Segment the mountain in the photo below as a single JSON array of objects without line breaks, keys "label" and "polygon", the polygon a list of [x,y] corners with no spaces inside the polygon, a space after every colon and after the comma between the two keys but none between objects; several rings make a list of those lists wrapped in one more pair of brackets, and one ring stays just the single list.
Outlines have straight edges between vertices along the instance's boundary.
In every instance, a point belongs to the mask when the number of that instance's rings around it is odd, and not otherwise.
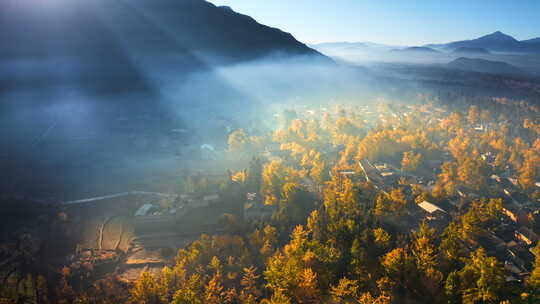
[{"label": "mountain", "polygon": [[440,53],[440,52],[432,48],[428,47],[406,47],[408,48],[400,49],[394,49],[391,51],[402,52],[409,52],[426,53]]},{"label": "mountain", "polygon": [[521,42],[531,44],[540,44],[540,37],[536,37],[538,38],[534,38],[526,40],[522,40]]},{"label": "mountain", "polygon": [[462,47],[461,47],[454,50],[453,53],[464,54],[489,54],[491,53],[487,50],[483,48]]},{"label": "mountain", "polygon": [[[116,0],[99,0],[91,1],[75,0],[71,3],[67,1],[45,1],[39,4],[32,1],[9,1],[3,4],[0,21],[0,35],[3,41],[3,47],[0,51],[0,56],[65,55],[79,55],[83,53],[95,53],[106,54],[116,47],[128,47],[161,52],[204,52],[215,53],[225,58],[244,60],[279,52],[297,55],[320,55],[295,39],[291,34],[260,24],[250,17],[235,12],[229,7],[219,7],[202,0],[157,0],[153,1],[133,0],[128,2]],[[62,8],[57,7],[56,2],[64,3]],[[13,6],[8,3],[18,3]]]},{"label": "mountain", "polygon": [[522,40],[521,42],[528,45],[530,48],[534,48],[538,52],[540,52],[540,37],[536,37],[538,38],[534,38],[526,40]]},{"label": "mountain", "polygon": [[447,64],[448,67],[455,69],[486,73],[497,74],[523,74],[523,71],[516,67],[507,63],[499,61],[494,61],[476,58],[469,58],[461,57],[454,60]]},{"label": "mountain", "polygon": [[[268,56],[281,57],[301,55],[327,60],[324,56],[295,39],[291,34],[260,24],[250,17],[235,12],[229,7],[219,7],[202,0],[135,0],[125,1],[115,0],[27,1],[5,0],[0,3],[0,36],[2,40],[0,51],[0,69],[5,62],[18,73],[4,80],[0,77],[0,86],[32,78],[32,85],[47,85],[52,81],[67,81],[88,84],[97,82],[101,85],[117,87],[133,86],[140,87],[147,75],[141,71],[141,65],[166,68],[170,71],[182,72],[217,65],[251,60]],[[22,70],[19,63],[26,67],[28,62],[32,63],[33,71]]]},{"label": "mountain", "polygon": [[482,48],[489,51],[500,52],[540,52],[540,44],[517,40],[511,36],[498,31],[475,39],[459,41],[443,44],[431,44],[424,46],[451,51],[460,48]]}]

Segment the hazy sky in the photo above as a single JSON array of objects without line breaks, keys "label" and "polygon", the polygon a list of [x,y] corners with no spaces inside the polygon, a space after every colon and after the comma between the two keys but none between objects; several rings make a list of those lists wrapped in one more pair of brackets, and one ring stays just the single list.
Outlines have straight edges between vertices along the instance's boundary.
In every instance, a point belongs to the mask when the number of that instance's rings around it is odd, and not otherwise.
[{"label": "hazy sky", "polygon": [[216,5],[228,5],[238,12],[252,16],[259,22],[291,33],[299,40],[306,43],[312,43],[332,41],[366,41],[398,45],[415,45],[445,42],[475,38],[499,30],[514,37],[519,40],[540,37],[540,0],[209,0]]}]

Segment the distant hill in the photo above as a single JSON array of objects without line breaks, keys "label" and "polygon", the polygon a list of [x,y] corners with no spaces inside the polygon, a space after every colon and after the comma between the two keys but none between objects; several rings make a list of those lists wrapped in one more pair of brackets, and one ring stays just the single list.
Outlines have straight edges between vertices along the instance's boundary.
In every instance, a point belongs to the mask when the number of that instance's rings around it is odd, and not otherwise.
[{"label": "distant hill", "polygon": [[428,47],[446,50],[452,50],[462,48],[482,48],[489,51],[500,52],[540,52],[540,44],[535,43],[535,38],[528,41],[519,41],[511,36],[498,31],[475,39],[459,41],[443,44],[429,44],[424,47]]},{"label": "distant hill", "polygon": [[[460,56],[489,54],[496,56],[500,53],[510,53],[517,55],[533,55],[540,54],[540,37],[520,41],[509,35],[499,31],[474,39],[457,41],[448,43],[436,44],[429,44],[421,46],[403,47],[367,42],[329,42],[309,45],[322,53],[334,57],[342,58],[347,61],[358,62],[373,61],[377,62],[396,61],[402,61],[432,63],[440,64],[446,61],[442,53],[451,53]],[[413,54],[409,58],[401,56],[405,54]],[[529,63],[520,63],[517,65],[524,66],[529,65]],[[513,63],[517,63],[521,60],[516,57]],[[532,60],[535,65],[536,60]]]},{"label": "distant hill", "polygon": [[391,51],[400,52],[410,52],[427,53],[440,53],[440,52],[432,48],[428,47],[406,47],[408,48],[400,49],[394,49]]},{"label": "distant hill", "polygon": [[454,50],[453,53],[466,54],[489,54],[491,53],[487,50],[483,48],[462,47],[461,47]]},{"label": "distant hill", "polygon": [[534,38],[526,40],[522,40],[521,42],[531,44],[540,44],[540,37],[536,38]]},{"label": "distant hill", "polygon": [[[301,55],[327,60],[324,56],[295,39],[291,34],[258,23],[251,17],[237,13],[228,7],[219,7],[202,0],[140,0],[120,1],[116,0],[68,1],[16,1],[7,0],[0,3],[0,36],[2,40],[0,51],[0,69],[3,62],[11,64],[31,60],[33,68],[30,72],[16,66],[17,74],[7,79],[0,78],[0,88],[20,80],[32,79],[32,85],[48,85],[50,81],[61,81],[79,82],[83,85],[95,84],[127,89],[131,86],[140,88],[148,75],[141,70],[141,65],[151,61],[148,67],[161,67],[180,73],[219,64],[246,61],[271,55],[283,57]],[[43,67],[48,62],[52,62],[49,66]]]},{"label": "distant hill", "polygon": [[486,73],[497,74],[521,74],[525,72],[516,67],[507,63],[499,61],[494,61],[476,58],[469,58],[461,57],[454,60],[447,64],[447,68],[448,67],[455,69]]},{"label": "distant hill", "polygon": [[50,9],[46,3],[38,5],[31,1],[6,1],[8,4],[1,4],[0,21],[0,34],[3,46],[0,50],[0,56],[47,56],[91,54],[107,55],[116,48],[135,48],[139,51],[174,52],[207,52],[235,60],[243,60],[280,52],[296,55],[313,55],[320,56],[320,54],[295,39],[291,34],[260,24],[250,17],[233,11],[230,7],[218,7],[203,0],[156,0],[152,1],[130,0],[128,7],[125,1],[109,0],[77,1],[73,0],[60,5],[51,0]]}]

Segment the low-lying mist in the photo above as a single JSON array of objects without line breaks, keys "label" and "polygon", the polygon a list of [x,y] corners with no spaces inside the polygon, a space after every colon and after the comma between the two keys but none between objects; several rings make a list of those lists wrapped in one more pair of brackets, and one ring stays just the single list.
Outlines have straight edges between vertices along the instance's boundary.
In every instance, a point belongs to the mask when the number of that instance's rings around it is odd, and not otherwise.
[{"label": "low-lying mist", "polygon": [[[273,56],[240,64],[216,63],[216,57],[197,55],[197,65],[184,56],[154,59],[150,56],[139,58],[129,69],[137,72],[134,76],[117,68],[101,70],[88,63],[62,58],[41,61],[36,66],[32,60],[1,65],[2,74],[12,74],[18,77],[2,79],[1,139],[4,143],[1,155],[3,192],[49,199],[78,198],[82,196],[137,188],[146,179],[163,171],[172,174],[184,167],[188,157],[180,152],[182,146],[197,146],[203,143],[209,143],[221,149],[226,148],[227,133],[239,127],[256,124],[264,127],[265,119],[275,114],[275,104],[315,104],[331,100],[348,99],[361,100],[376,93],[377,88],[365,69],[340,65],[330,61],[303,57],[288,59],[283,56]],[[122,84],[122,90],[108,90],[117,82]],[[116,72],[115,77],[110,77],[109,71]]]},{"label": "low-lying mist", "polygon": [[[171,180],[184,168],[198,166],[190,161],[196,157],[201,144],[210,144],[220,151],[227,149],[227,135],[236,128],[254,128],[263,131],[274,127],[276,113],[291,106],[315,106],[342,103],[363,105],[379,98],[403,102],[413,102],[419,93],[447,90],[456,91],[473,88],[474,94],[503,93],[482,87],[482,78],[475,74],[442,72],[436,69],[400,68],[372,65],[365,67],[308,56],[291,57],[280,54],[238,63],[205,53],[186,53],[181,55],[154,56],[130,56],[128,68],[123,69],[124,62],[101,65],[94,61],[83,62],[67,58],[55,58],[41,61],[37,64],[32,60],[0,65],[1,75],[16,75],[1,79],[1,123],[0,138],[5,144],[0,155],[2,168],[2,191],[52,200],[71,199],[114,192],[146,189],[149,180]],[[476,81],[474,88],[467,84],[471,79]]]},{"label": "low-lying mist", "polygon": [[526,54],[505,52],[467,53],[457,51],[439,50],[419,47],[417,48],[411,48],[383,45],[368,43],[325,43],[312,46],[322,53],[335,59],[346,63],[373,67],[382,64],[403,64],[426,65],[434,65],[440,67],[451,68],[447,64],[461,57],[493,61],[504,62],[512,65],[522,70],[525,75],[532,76],[536,76],[540,75],[540,58],[537,54],[531,53]]}]

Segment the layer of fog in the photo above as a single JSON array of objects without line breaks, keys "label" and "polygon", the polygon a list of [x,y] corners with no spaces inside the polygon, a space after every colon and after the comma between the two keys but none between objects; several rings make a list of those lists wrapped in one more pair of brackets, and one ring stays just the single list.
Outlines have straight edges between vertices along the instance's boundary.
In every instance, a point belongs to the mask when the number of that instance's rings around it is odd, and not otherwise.
[{"label": "layer of fog", "polygon": [[[54,58],[38,61],[30,60],[0,64],[0,99],[0,139],[3,143],[0,155],[2,193],[20,194],[47,199],[75,199],[92,195],[100,195],[115,191],[141,190],[145,182],[157,176],[175,176],[181,169],[191,165],[188,160],[198,156],[186,154],[184,147],[198,147],[204,143],[212,144],[218,149],[226,149],[227,134],[236,128],[256,125],[271,128],[271,121],[264,121],[286,105],[309,104],[347,99],[366,100],[381,92],[367,70],[335,64],[325,60],[306,58],[287,59],[282,55],[239,64],[216,64],[218,58],[200,54],[157,59],[151,56],[141,56],[131,61],[134,75],[116,69],[104,70],[89,63],[66,58]],[[201,64],[193,65],[194,56]],[[114,90],[116,82],[121,89]]]},{"label": "layer of fog", "polygon": [[316,106],[337,103],[355,103],[360,105],[381,98],[398,101],[413,102],[417,93],[440,89],[426,87],[419,76],[406,72],[400,74],[391,69],[382,69],[376,65],[361,66],[310,58],[288,58],[282,54],[254,61],[235,64],[220,62],[221,58],[202,54],[185,54],[166,57],[141,56],[133,57],[127,70],[97,68],[90,63],[64,58],[58,58],[40,62],[24,61],[0,65],[0,75],[11,75],[1,78],[0,139],[3,143],[0,160],[3,193],[14,193],[53,199],[73,199],[131,190],[157,190],[145,188],[149,181],[172,181],[186,167],[195,169],[206,162],[200,159],[198,148],[203,144],[212,144],[222,156],[226,150],[228,133],[237,128],[268,130],[275,126],[273,117],[285,108],[301,105]]},{"label": "layer of fog", "polygon": [[420,51],[411,51],[407,50],[403,47],[396,47],[381,45],[374,45],[366,43],[327,43],[313,46],[320,52],[337,60],[353,64],[365,66],[372,66],[384,63],[390,63],[432,65],[438,65],[442,67],[454,60],[461,57],[476,58],[494,61],[502,61],[513,65],[532,75],[540,76],[540,54],[519,54],[492,52],[487,54],[450,52],[439,50],[435,50],[438,52]]}]

